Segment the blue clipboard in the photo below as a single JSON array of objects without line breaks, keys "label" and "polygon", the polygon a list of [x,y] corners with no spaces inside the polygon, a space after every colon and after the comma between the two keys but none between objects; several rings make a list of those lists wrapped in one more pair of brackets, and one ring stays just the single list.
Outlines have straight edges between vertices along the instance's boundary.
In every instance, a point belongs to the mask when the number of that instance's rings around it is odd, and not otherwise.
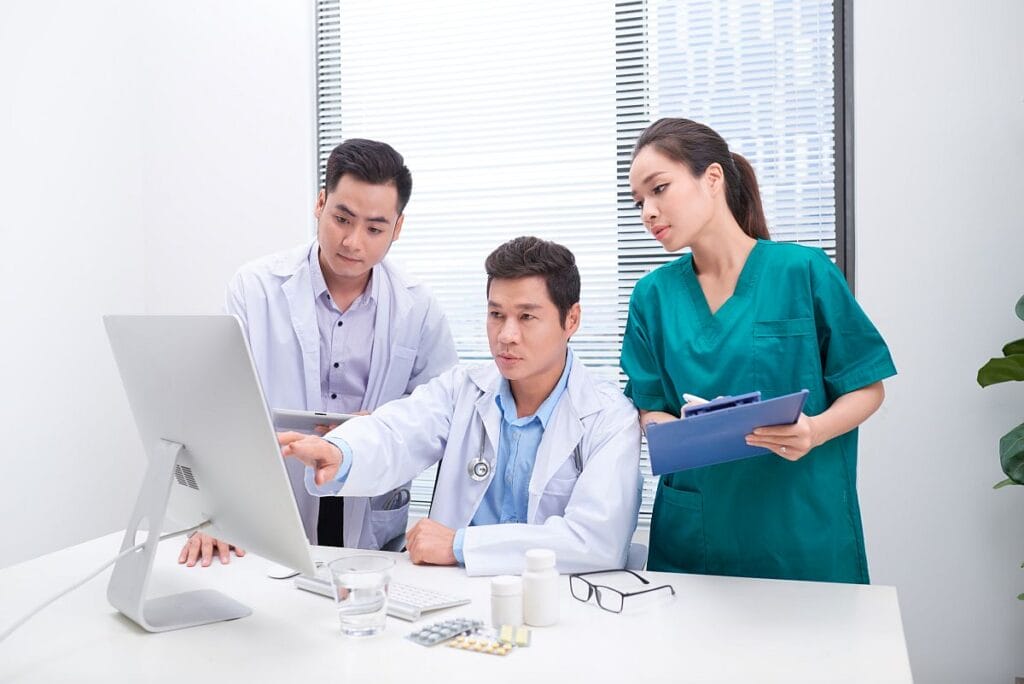
[{"label": "blue clipboard", "polygon": [[759,392],[731,397],[724,397],[685,410],[683,419],[650,425],[646,430],[653,475],[659,475],[772,453],[765,448],[748,446],[744,437],[758,427],[793,424],[798,420],[809,391],[805,389],[799,392],[761,401]]}]

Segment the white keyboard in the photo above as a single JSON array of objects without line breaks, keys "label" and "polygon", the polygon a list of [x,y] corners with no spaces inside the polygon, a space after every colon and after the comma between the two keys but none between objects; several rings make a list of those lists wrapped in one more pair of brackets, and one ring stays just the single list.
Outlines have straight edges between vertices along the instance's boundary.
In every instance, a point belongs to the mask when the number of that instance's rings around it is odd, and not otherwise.
[{"label": "white keyboard", "polygon": [[[393,617],[412,622],[420,618],[421,614],[471,603],[470,599],[442,593],[432,590],[391,581],[388,590],[388,614]],[[299,575],[294,580],[294,587],[333,598],[333,588],[328,578]]]}]

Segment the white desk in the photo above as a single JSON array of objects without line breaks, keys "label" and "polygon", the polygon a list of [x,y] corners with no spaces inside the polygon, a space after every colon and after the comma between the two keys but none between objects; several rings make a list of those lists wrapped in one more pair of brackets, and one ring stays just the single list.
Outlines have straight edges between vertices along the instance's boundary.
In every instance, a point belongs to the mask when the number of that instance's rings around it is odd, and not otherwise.
[{"label": "white desk", "polygon": [[[910,682],[911,676],[896,592],[892,587],[758,580],[643,572],[654,583],[672,583],[677,597],[628,597],[624,614],[615,615],[571,598],[565,577],[559,625],[533,631],[532,646],[502,657],[415,645],[404,638],[414,625],[390,618],[385,635],[359,640],[340,636],[332,600],[294,589],[291,581],[266,578],[267,561],[251,555],[227,565],[188,569],[175,563],[181,540],[162,543],[153,576],[151,596],[201,588],[215,588],[254,608],[253,615],[244,619],[160,634],[148,634],[111,608],[104,597],[110,570],[41,612],[0,645],[0,681],[201,681],[288,682],[317,677],[329,682],[456,681],[538,683],[542,681],[597,682],[671,681],[676,682]],[[0,571],[0,622],[2,626],[117,553],[121,535],[114,534]],[[466,577],[461,569],[412,566],[405,554],[397,556],[396,580],[469,596],[472,604],[430,615],[416,625],[451,616],[477,617],[489,623],[489,579]],[[338,549],[315,549],[316,558],[335,558]]]}]

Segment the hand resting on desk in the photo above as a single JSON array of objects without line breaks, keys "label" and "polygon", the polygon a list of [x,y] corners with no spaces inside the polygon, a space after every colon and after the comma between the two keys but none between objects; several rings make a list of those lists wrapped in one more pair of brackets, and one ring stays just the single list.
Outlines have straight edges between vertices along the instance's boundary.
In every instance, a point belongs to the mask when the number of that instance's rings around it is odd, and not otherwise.
[{"label": "hand resting on desk", "polygon": [[228,564],[230,560],[230,554],[233,550],[236,556],[241,557],[245,555],[244,549],[207,535],[201,532],[197,532],[190,537],[184,545],[178,559],[178,563],[192,567],[196,565],[197,560],[201,560],[201,566],[206,567],[210,565],[215,555],[215,548],[222,564]]},{"label": "hand resting on desk", "polygon": [[407,546],[412,562],[416,564],[447,565],[456,565],[457,561],[454,555],[453,545],[456,534],[454,530],[428,518],[424,518],[417,522],[407,533]]}]

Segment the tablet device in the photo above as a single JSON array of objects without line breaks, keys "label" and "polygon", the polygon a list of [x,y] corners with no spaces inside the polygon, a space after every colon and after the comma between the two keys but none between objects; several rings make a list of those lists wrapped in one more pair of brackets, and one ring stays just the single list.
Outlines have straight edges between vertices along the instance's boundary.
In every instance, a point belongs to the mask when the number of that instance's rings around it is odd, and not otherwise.
[{"label": "tablet device", "polygon": [[326,425],[332,428],[356,416],[351,414],[346,414],[311,411],[278,409],[274,408],[271,413],[275,429],[282,431],[293,431],[311,434],[316,434],[315,430],[317,426]]}]

